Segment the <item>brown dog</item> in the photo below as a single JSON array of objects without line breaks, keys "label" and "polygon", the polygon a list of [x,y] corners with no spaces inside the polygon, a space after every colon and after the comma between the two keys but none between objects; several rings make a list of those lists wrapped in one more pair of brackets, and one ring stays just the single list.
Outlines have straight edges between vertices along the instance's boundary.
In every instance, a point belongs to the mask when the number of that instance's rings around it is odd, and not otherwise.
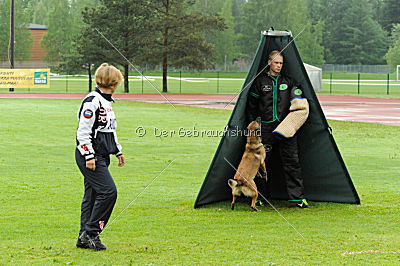
[{"label": "brown dog", "polygon": [[256,211],[260,211],[255,207],[255,202],[258,196],[258,192],[254,181],[255,175],[260,174],[258,171],[261,165],[263,173],[261,175],[267,179],[265,161],[266,153],[263,145],[261,142],[261,119],[257,117],[257,120],[250,123],[247,128],[247,142],[243,156],[233,179],[228,179],[228,185],[231,186],[233,199],[231,204],[231,208],[233,211],[236,198],[242,194],[252,198],[251,204],[251,208]]}]

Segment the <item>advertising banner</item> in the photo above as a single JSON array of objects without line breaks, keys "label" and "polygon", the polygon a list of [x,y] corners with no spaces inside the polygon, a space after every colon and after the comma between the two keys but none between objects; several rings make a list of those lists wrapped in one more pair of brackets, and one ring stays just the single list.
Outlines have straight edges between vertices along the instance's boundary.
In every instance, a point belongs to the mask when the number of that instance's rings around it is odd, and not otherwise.
[{"label": "advertising banner", "polygon": [[0,88],[50,88],[50,69],[0,69]]}]

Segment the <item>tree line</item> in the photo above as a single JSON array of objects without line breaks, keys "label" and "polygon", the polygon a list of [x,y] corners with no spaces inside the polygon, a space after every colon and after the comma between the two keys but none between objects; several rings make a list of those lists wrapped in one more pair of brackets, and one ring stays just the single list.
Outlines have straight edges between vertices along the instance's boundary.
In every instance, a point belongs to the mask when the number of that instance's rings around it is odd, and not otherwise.
[{"label": "tree line", "polygon": [[[46,60],[50,62],[58,62],[61,69],[80,70],[82,65],[91,66],[107,61],[123,67],[126,83],[129,69],[134,66],[161,67],[164,76],[163,91],[167,90],[166,75],[170,67],[183,68],[194,70],[208,69],[229,65],[236,60],[250,61],[257,47],[261,31],[272,27],[282,30],[291,30],[294,36],[299,35],[295,41],[304,62],[312,64],[389,64],[393,66],[400,64],[400,5],[397,0],[117,0],[22,0],[16,2],[17,25],[16,46],[16,58],[20,60],[29,58],[29,46],[32,42],[26,29],[26,23],[44,24],[49,28],[41,43],[48,51]],[[0,48],[0,60],[7,60],[9,7],[10,0],[0,0]],[[128,82],[124,88],[128,91]]]}]

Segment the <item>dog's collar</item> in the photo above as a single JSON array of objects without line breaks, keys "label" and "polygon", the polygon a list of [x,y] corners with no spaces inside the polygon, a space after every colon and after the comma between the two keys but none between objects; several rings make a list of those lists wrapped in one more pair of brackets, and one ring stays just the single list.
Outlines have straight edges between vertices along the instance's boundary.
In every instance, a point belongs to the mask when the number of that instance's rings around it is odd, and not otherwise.
[{"label": "dog's collar", "polygon": [[246,143],[252,145],[257,144],[261,144],[262,146],[262,143],[260,142],[248,142]]},{"label": "dog's collar", "polygon": [[[248,149],[253,150],[257,150],[262,146],[264,145],[261,143],[257,143],[259,144],[251,142],[247,142],[247,144],[252,146],[254,147],[247,147]],[[252,145],[256,145],[255,147]]]}]

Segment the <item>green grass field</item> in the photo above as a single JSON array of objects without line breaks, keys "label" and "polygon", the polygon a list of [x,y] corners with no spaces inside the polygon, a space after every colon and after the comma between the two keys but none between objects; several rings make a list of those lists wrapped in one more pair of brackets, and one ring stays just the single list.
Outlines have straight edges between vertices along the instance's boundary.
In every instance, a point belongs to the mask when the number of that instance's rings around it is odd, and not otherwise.
[{"label": "green grass field", "polygon": [[[360,123],[330,121],[337,142],[362,201],[362,205],[353,205],[311,202],[313,208],[305,210],[288,208],[286,202],[277,201],[273,202],[281,213],[305,236],[304,240],[271,208],[263,207],[260,213],[253,212],[243,202],[232,212],[229,207],[229,201],[194,210],[193,204],[218,143],[219,138],[169,137],[154,137],[154,129],[170,131],[182,127],[189,130],[195,126],[198,130],[223,130],[231,111],[177,106],[177,111],[167,104],[149,104],[118,100],[114,105],[119,125],[118,132],[128,163],[123,169],[116,167],[117,159],[113,160],[110,168],[118,188],[119,196],[111,219],[118,216],[137,194],[172,161],[171,166],[126,210],[111,225],[101,236],[109,250],[102,252],[76,249],[74,245],[79,227],[80,203],[83,192],[83,181],[74,161],[76,114],[80,100],[22,100],[1,99],[0,137],[2,141],[0,176],[2,180],[0,184],[0,264],[118,264],[207,264],[278,265],[341,264],[398,264],[400,257],[400,229],[398,225],[398,198],[400,161],[398,127]],[[137,126],[144,126],[148,134],[140,139],[135,133]],[[346,254],[346,252],[368,252],[357,254]]]}]

